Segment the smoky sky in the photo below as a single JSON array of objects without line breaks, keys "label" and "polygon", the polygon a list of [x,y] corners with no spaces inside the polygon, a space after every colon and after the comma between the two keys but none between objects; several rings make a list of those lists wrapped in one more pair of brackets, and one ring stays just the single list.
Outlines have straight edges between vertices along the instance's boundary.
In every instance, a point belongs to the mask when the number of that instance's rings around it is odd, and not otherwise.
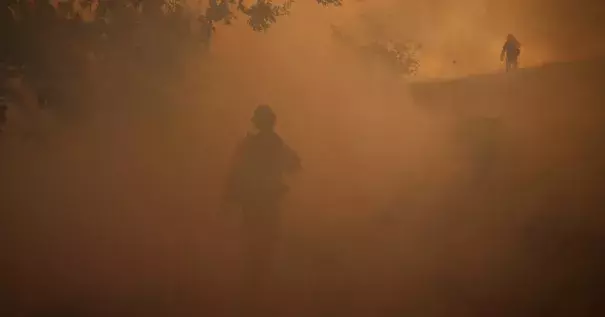
[{"label": "smoky sky", "polygon": [[348,1],[340,8],[322,8],[312,3],[297,3],[290,17],[283,17],[269,33],[280,33],[285,24],[305,25],[307,45],[316,45],[317,33],[329,33],[328,24],[334,24],[355,35],[360,43],[385,40],[412,41],[422,45],[419,77],[458,77],[501,70],[498,57],[507,34],[512,33],[518,38],[523,47],[520,64],[524,67],[533,67],[553,62],[591,58],[604,55],[605,51],[602,29],[604,22],[599,18],[605,15],[605,6],[602,2],[585,0],[577,1],[547,1],[543,0],[523,1],[466,0],[462,1],[438,0],[423,1],[401,0],[378,0],[374,1]]},{"label": "smoky sky", "polygon": [[534,1],[493,1],[493,10],[498,12],[510,10],[510,14],[499,17],[503,21],[512,18],[529,31],[534,39],[539,39],[562,58],[582,57],[582,55],[603,54],[603,30],[605,26],[605,22],[602,18],[605,14],[605,3],[601,1],[588,0],[574,1],[556,1],[536,0]]}]

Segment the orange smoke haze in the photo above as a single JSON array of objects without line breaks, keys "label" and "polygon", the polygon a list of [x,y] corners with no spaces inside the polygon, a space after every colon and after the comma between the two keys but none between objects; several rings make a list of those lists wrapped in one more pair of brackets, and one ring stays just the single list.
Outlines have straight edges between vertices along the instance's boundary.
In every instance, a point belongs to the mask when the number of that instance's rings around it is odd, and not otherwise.
[{"label": "orange smoke haze", "polygon": [[[156,88],[170,101],[160,104],[142,90],[105,91],[89,96],[81,121],[72,122],[49,111],[10,109],[7,132],[0,137],[0,246],[2,250],[0,295],[5,294],[17,316],[37,316],[41,312],[83,311],[85,316],[224,316],[224,310],[234,309],[241,268],[238,212],[224,211],[221,196],[234,147],[250,128],[251,111],[260,103],[271,104],[278,116],[278,133],[301,155],[304,171],[288,180],[293,190],[284,205],[283,234],[269,286],[262,294],[278,312],[273,316],[518,316],[520,307],[537,315],[544,303],[563,302],[559,308],[572,312],[588,304],[564,291],[568,286],[591,280],[592,265],[543,255],[551,240],[572,245],[590,232],[601,238],[603,230],[598,187],[602,185],[602,96],[597,67],[531,69],[503,76],[498,56],[507,33],[514,33],[523,44],[522,67],[601,54],[602,34],[580,20],[581,13],[569,12],[569,23],[561,20],[558,8],[530,1],[446,0],[404,1],[347,1],[342,8],[324,8],[311,1],[297,1],[289,17],[283,17],[266,33],[252,33],[242,17],[231,26],[218,25],[209,55],[184,56],[185,71]],[[377,37],[409,39],[423,44],[420,78],[464,77],[485,72],[451,85],[422,86],[429,92],[423,95],[380,64],[364,60],[332,42],[330,23],[355,31],[363,41]],[[137,69],[135,61],[110,69],[92,65],[86,74],[95,87],[135,87],[120,75]],[[498,150],[492,179],[475,181],[484,140]],[[571,248],[560,257],[579,259],[588,248]],[[551,212],[559,217],[545,225],[540,219]],[[158,66],[157,79],[168,77]]]}]

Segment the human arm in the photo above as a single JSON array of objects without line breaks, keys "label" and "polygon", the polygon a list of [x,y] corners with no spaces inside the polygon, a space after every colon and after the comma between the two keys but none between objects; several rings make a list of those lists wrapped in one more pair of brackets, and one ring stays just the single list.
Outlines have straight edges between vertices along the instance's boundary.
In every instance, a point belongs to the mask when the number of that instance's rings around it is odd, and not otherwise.
[{"label": "human arm", "polygon": [[297,153],[290,147],[286,145],[284,145],[285,153],[285,161],[284,159],[285,164],[284,168],[286,172],[292,173],[300,171],[302,168],[301,160]]}]

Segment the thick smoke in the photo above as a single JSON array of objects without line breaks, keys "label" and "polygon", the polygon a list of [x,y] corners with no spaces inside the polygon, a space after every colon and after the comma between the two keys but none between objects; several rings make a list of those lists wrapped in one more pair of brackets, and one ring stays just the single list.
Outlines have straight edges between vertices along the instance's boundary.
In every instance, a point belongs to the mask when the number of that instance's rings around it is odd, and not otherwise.
[{"label": "thick smoke", "polygon": [[411,40],[423,45],[420,75],[434,78],[462,76],[495,71],[499,69],[498,57],[507,34],[512,33],[520,40],[523,46],[521,64],[526,67],[530,67],[558,61],[573,60],[603,56],[605,52],[603,45],[602,21],[601,17],[605,11],[605,5],[599,1],[518,1],[514,0],[508,1],[478,0],[454,1],[437,0],[431,1],[403,1],[383,0],[351,4],[349,9],[351,13],[345,23],[351,28],[374,39]]},{"label": "thick smoke", "polygon": [[[278,132],[302,156],[303,172],[289,180],[293,189],[283,208],[282,237],[274,271],[258,302],[268,302],[273,316],[476,316],[520,315],[519,311],[537,313],[587,310],[589,299],[565,296],[572,270],[581,271],[584,284],[597,262],[560,265],[545,236],[570,245],[568,257],[584,258],[577,239],[579,232],[599,232],[598,191],[602,152],[585,157],[599,142],[601,110],[592,106],[599,97],[589,79],[579,84],[566,79],[547,81],[559,89],[577,84],[578,91],[565,97],[549,95],[542,78],[527,76],[525,89],[515,94],[493,93],[488,87],[513,87],[518,77],[472,78],[453,94],[445,84],[422,98],[380,63],[361,58],[331,41],[330,24],[367,29],[361,20],[384,20],[390,33],[424,43],[426,77],[460,76],[499,69],[498,52],[507,32],[518,33],[535,62],[572,58],[558,36],[549,41],[532,21],[555,21],[558,13],[531,16],[533,6],[525,2],[507,9],[486,1],[462,2],[429,1],[413,3],[366,1],[328,10],[311,3],[296,3],[291,16],[282,18],[268,33],[254,33],[242,22],[218,28],[209,56],[187,57],[185,70],[160,88],[166,98],[159,103],[124,81],[123,96],[91,95],[78,122],[68,121],[48,111],[11,112],[12,124],[0,141],[0,192],[3,255],[2,286],[9,300],[7,316],[49,314],[83,316],[222,316],[237,310],[240,270],[240,217],[222,205],[221,198],[233,148],[249,129],[251,112],[260,102],[272,105],[278,116]],[[493,179],[478,177],[482,137],[499,145]],[[113,76],[99,78],[91,66],[89,80],[121,82],[121,66]],[[591,226],[566,212],[584,207]],[[583,98],[585,106],[576,112],[561,104]],[[564,209],[553,221],[546,211]],[[156,77],[167,76],[160,67]],[[551,271],[539,266],[551,263]]]}]

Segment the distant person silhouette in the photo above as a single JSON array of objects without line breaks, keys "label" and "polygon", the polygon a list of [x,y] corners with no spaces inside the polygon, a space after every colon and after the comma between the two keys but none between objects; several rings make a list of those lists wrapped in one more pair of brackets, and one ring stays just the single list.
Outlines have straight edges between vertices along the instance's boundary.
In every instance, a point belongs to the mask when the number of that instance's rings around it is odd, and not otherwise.
[{"label": "distant person silhouette", "polygon": [[501,61],[507,60],[505,62],[507,72],[518,68],[518,60],[520,53],[520,44],[513,34],[508,34],[506,41],[503,46],[500,57]]},{"label": "distant person silhouette", "polygon": [[279,205],[289,188],[284,181],[284,174],[295,172],[301,169],[301,164],[298,156],[282,139],[275,131],[276,116],[272,108],[266,105],[260,105],[256,109],[251,120],[257,132],[248,134],[238,146],[227,189],[227,200],[239,206],[243,212],[246,260],[246,282],[254,282],[263,279],[264,274],[269,268],[278,236],[280,216]]}]

